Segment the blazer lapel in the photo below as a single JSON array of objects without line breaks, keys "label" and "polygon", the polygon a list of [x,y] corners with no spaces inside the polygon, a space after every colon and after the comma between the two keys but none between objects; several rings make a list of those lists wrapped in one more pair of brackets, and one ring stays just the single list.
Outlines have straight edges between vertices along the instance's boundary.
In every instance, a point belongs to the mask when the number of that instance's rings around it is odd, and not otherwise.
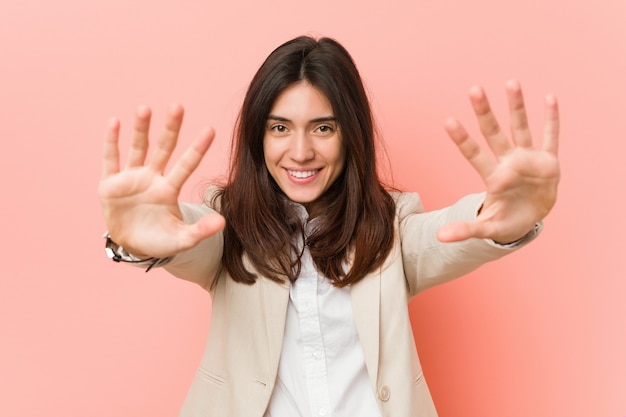
[{"label": "blazer lapel", "polygon": [[284,283],[280,283],[264,278],[257,280],[262,284],[262,294],[264,306],[264,316],[267,339],[270,379],[276,374],[280,358],[283,341],[289,295],[289,282]]},{"label": "blazer lapel", "polygon": [[354,318],[365,358],[366,366],[371,380],[375,385],[378,375],[379,352],[380,316],[380,291],[381,279],[379,270],[377,273],[373,273],[367,276],[357,283],[351,286],[351,296]]}]

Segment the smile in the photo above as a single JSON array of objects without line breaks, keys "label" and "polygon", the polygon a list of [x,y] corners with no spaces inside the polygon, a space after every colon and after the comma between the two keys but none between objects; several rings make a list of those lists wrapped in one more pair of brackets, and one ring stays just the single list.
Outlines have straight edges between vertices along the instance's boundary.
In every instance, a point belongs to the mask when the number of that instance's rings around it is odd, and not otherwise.
[{"label": "smile", "polygon": [[288,174],[291,176],[299,179],[303,179],[311,177],[318,173],[321,170],[319,169],[316,170],[300,171],[287,170]]}]

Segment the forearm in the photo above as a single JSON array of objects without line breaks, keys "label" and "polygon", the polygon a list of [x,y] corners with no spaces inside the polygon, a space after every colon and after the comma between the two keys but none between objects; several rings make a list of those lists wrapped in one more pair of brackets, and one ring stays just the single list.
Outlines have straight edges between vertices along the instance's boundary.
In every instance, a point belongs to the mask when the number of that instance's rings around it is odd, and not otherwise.
[{"label": "forearm", "polygon": [[497,259],[514,251],[533,239],[541,229],[540,224],[520,241],[509,245],[500,245],[488,239],[468,239],[463,241],[450,243],[442,243],[437,238],[437,230],[446,223],[471,220],[477,213],[482,203],[483,195],[478,194],[465,197],[450,207],[427,213],[416,213],[408,215],[401,220],[400,225],[402,240],[402,249],[405,272],[411,295],[423,290],[466,274],[486,263]]}]

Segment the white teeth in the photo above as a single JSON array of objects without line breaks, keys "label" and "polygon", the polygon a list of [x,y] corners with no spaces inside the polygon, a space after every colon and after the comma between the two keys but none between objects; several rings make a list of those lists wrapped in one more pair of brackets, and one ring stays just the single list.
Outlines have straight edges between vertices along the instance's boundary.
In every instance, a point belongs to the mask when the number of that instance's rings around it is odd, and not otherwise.
[{"label": "white teeth", "polygon": [[310,177],[316,174],[319,170],[303,171],[294,171],[288,170],[289,175],[297,178],[302,179]]}]

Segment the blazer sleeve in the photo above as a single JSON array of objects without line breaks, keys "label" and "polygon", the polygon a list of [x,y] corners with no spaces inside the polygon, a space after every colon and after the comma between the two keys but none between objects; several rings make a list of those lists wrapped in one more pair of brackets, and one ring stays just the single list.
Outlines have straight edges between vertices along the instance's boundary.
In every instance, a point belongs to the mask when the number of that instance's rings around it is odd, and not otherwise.
[{"label": "blazer sleeve", "polygon": [[461,242],[443,243],[436,238],[438,228],[449,222],[470,220],[475,217],[484,199],[484,194],[474,194],[466,196],[450,207],[425,213],[419,196],[414,193],[403,193],[396,196],[396,201],[398,216],[398,229],[401,242],[401,251],[404,270],[410,297],[426,289],[469,273],[483,264],[497,259],[514,251],[534,239],[542,228],[540,223],[526,236],[515,245],[501,245],[487,239],[469,239]]}]

